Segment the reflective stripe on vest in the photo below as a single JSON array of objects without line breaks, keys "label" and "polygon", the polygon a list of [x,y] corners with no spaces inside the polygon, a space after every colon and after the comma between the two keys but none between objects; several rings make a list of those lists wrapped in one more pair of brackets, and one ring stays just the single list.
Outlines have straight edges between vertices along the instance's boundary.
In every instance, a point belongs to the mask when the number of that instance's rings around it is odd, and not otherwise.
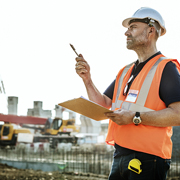
[{"label": "reflective stripe on vest", "polygon": [[134,62],[130,64],[125,67],[120,78],[119,77],[119,81],[117,93],[116,99],[114,104],[113,102],[112,105],[111,110],[115,110],[116,107],[120,107],[122,102],[124,102],[119,100],[118,101],[118,96],[120,93],[121,88],[124,77],[129,69],[133,64]]},{"label": "reflective stripe on vest", "polygon": [[[167,59],[169,59],[166,57],[160,57],[152,67],[150,71],[148,73],[143,83],[138,96],[136,103],[124,102],[122,100],[118,100],[119,95],[121,88],[123,79],[125,75],[131,66],[132,64],[127,65],[124,70],[119,80],[118,89],[116,96],[116,98],[115,103],[112,103],[112,110],[115,110],[116,108],[120,108],[132,111],[137,111],[141,112],[154,111],[154,110],[144,107],[149,91],[155,73],[158,65],[162,60]],[[122,107],[121,105],[122,103]]]}]

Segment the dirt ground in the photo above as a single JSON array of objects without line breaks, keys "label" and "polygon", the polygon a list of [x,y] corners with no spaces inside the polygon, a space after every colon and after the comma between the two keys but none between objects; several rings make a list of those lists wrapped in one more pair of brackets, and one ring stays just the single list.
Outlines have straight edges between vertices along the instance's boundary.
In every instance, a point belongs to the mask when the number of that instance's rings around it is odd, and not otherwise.
[{"label": "dirt ground", "polygon": [[[7,166],[9,165],[0,164],[0,180],[107,180],[108,178],[108,176],[102,175],[89,174],[79,173],[72,173],[74,172],[68,173],[50,172],[44,172],[40,170],[34,171],[36,170],[22,169],[17,169],[13,167]],[[174,177],[172,178],[167,178],[167,180],[180,180],[180,177]]]},{"label": "dirt ground", "polygon": [[76,173],[76,174],[72,172],[73,173],[68,173],[50,172],[45,172],[38,170],[39,171],[24,169],[26,170],[21,169],[17,169],[13,167],[7,166],[9,165],[0,164],[0,180],[107,180],[108,178],[107,176],[101,175],[88,174]]}]

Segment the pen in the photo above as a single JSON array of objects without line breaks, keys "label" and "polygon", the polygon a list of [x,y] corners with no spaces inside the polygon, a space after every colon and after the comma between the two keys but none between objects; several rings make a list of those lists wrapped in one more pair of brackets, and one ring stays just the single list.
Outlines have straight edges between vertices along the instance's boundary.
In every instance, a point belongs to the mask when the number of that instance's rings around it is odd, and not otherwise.
[{"label": "pen", "polygon": [[70,45],[71,47],[76,54],[78,57],[79,55],[76,51],[73,45],[71,43]]}]

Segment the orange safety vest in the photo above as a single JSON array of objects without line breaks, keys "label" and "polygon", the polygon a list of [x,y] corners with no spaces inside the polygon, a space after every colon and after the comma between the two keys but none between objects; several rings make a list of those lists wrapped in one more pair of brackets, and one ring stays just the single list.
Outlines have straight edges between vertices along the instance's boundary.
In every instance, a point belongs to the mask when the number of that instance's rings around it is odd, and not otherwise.
[{"label": "orange safety vest", "polygon": [[[124,96],[123,93],[125,87],[130,77],[132,70],[134,66],[134,63],[128,65],[119,71],[116,79],[113,98],[112,103],[112,110],[124,109],[136,112],[136,111],[140,112],[155,111],[161,110],[166,108],[165,103],[160,99],[159,94],[159,89],[162,73],[165,66],[167,62],[172,61],[175,63],[178,70],[180,73],[180,65],[177,60],[168,59],[161,55],[157,55],[149,61],[146,64],[143,68],[139,73],[132,83],[127,96]],[[106,139],[106,143],[112,145],[117,144],[123,147],[142,152],[155,155],[165,159],[170,159],[172,152],[172,143],[171,139],[172,133],[172,127],[158,127],[145,125],[139,124],[141,125],[136,126],[132,123],[127,125],[118,125],[111,120],[109,120],[108,133]],[[136,95],[130,98],[130,94]]]}]

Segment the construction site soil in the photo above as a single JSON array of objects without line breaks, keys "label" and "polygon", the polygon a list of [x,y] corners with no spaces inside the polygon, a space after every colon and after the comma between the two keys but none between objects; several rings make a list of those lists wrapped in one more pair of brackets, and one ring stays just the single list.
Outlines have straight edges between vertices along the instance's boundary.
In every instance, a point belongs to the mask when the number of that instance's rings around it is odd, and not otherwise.
[{"label": "construction site soil", "polygon": [[17,169],[13,167],[11,167],[5,164],[0,164],[0,180],[107,180],[108,178],[107,176],[103,175],[98,175],[87,173],[89,174],[70,172],[72,173],[61,173],[57,171],[55,172],[44,172],[40,170],[34,171],[36,170],[22,169]]},{"label": "construction site soil", "polygon": [[[88,173],[89,174],[81,173],[70,172],[68,173],[61,173],[57,171],[55,172],[44,172],[40,170],[34,171],[36,170],[24,169],[19,169],[9,166],[5,164],[0,164],[0,180],[107,180],[108,178],[108,176],[104,175],[100,175]],[[167,178],[166,180],[180,180],[180,179],[179,175],[178,177]]]}]

